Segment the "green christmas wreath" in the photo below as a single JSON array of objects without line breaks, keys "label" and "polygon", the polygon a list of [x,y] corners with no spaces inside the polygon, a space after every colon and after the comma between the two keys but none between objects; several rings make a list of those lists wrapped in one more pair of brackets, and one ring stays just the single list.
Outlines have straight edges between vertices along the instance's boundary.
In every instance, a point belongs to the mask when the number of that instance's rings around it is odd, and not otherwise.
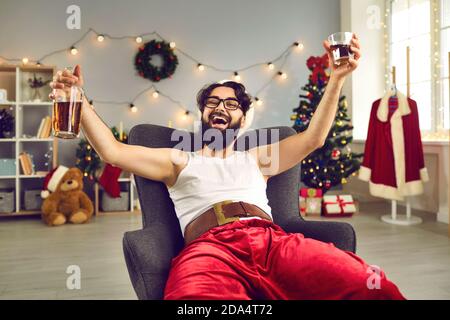
[{"label": "green christmas wreath", "polygon": [[[140,76],[155,82],[158,82],[163,79],[170,78],[175,71],[178,64],[178,59],[168,42],[152,40],[139,48],[139,52],[136,54],[135,61],[135,66]],[[152,55],[160,55],[163,60],[163,65],[160,67],[154,66],[151,62]]]}]

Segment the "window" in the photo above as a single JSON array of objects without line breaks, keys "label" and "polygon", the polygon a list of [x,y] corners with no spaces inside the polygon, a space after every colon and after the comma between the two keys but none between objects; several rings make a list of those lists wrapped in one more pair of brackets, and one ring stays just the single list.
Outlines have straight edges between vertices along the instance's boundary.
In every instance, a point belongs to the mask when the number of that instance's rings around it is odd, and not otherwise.
[{"label": "window", "polygon": [[407,90],[407,48],[409,48],[410,64],[410,97],[417,102],[421,129],[423,133],[435,133],[449,128],[448,75],[448,54],[450,42],[450,0],[387,0],[390,7],[390,39],[389,43],[390,51],[390,65],[397,67],[396,80],[398,89],[406,94]]},{"label": "window", "polygon": [[440,74],[440,104],[441,110],[440,114],[442,118],[441,121],[443,128],[437,128],[440,129],[449,129],[450,127],[449,120],[450,116],[449,112],[450,108],[449,101],[449,71],[450,49],[450,0],[441,0],[441,4],[440,9],[441,9],[440,20],[440,44],[441,48],[440,61],[438,69]]}]

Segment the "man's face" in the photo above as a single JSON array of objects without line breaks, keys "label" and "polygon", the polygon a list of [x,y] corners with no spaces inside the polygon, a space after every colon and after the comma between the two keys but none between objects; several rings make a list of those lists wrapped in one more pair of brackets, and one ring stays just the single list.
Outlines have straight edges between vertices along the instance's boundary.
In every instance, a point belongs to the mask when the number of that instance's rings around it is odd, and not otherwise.
[{"label": "man's face", "polygon": [[245,123],[245,117],[240,106],[235,110],[226,109],[224,102],[231,106],[239,104],[236,97],[233,89],[228,87],[217,87],[211,92],[209,96],[211,100],[224,99],[231,99],[227,102],[221,101],[215,108],[211,107],[204,107],[202,117],[202,131],[203,136],[207,130],[213,131],[218,130],[224,141],[223,147],[228,146],[234,140],[229,137],[236,137],[239,130]]}]

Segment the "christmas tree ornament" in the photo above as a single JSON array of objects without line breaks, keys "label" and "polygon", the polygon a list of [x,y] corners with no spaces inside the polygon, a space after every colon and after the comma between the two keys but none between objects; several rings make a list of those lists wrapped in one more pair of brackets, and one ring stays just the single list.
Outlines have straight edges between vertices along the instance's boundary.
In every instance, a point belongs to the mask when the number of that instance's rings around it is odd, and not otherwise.
[{"label": "christmas tree ornament", "polygon": [[338,160],[341,154],[341,151],[337,148],[336,148],[332,150],[331,155],[331,159],[336,160]]}]

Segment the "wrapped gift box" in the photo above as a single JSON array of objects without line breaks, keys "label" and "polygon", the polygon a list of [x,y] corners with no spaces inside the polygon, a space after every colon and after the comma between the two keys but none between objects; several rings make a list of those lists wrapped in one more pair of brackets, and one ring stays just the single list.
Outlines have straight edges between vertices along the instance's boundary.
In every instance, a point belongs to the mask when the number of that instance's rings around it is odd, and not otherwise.
[{"label": "wrapped gift box", "polygon": [[300,196],[299,199],[299,210],[300,216],[305,217],[306,215],[306,198]]},{"label": "wrapped gift box", "polygon": [[300,196],[306,198],[322,198],[323,195],[322,190],[323,189],[305,188],[301,188],[300,191]]},{"label": "wrapped gift box", "polygon": [[356,207],[353,199],[351,195],[332,195],[328,196],[324,196],[323,201],[323,211],[322,215],[330,217],[345,217],[352,216],[356,211]]},{"label": "wrapped gift box", "polygon": [[322,198],[306,198],[306,215],[309,216],[315,215],[319,215],[321,214],[322,206]]},{"label": "wrapped gift box", "polygon": [[[299,194],[300,192],[300,213],[302,216],[315,215],[321,215],[321,207],[323,192],[322,194],[322,189],[306,188],[301,188]],[[303,209],[302,208],[303,205]],[[302,211],[303,210],[303,214]]]}]

